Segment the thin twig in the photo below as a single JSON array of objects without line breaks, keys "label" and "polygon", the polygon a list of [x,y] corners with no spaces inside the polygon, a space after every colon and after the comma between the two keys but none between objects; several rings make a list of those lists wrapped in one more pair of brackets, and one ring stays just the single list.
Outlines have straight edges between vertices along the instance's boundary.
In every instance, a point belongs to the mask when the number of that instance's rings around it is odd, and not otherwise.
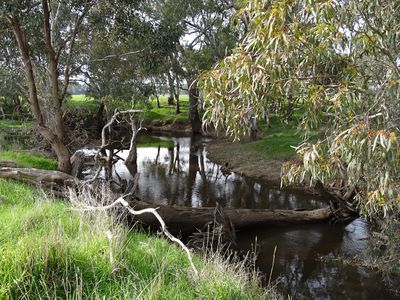
[{"label": "thin twig", "polygon": [[157,208],[148,208],[140,210],[136,210],[132,208],[129,204],[124,198],[122,195],[111,204],[106,206],[93,207],[95,206],[87,206],[81,209],[76,210],[83,211],[93,211],[97,210],[104,211],[116,207],[119,203],[123,206],[133,215],[139,215],[147,213],[151,213],[156,217],[160,224],[163,233],[173,242],[179,245],[186,253],[191,266],[197,278],[198,275],[198,271],[193,262],[192,256],[190,250],[186,247],[182,241],[172,235],[167,229],[166,225],[164,221],[157,211]]}]

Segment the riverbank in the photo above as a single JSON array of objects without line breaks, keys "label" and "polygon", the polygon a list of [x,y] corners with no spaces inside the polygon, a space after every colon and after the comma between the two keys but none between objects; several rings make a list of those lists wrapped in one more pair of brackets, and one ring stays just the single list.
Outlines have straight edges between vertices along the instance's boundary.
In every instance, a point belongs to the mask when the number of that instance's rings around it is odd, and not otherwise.
[{"label": "riverbank", "polygon": [[8,180],[0,180],[0,241],[0,299],[37,299],[44,296],[51,299],[60,298],[93,299],[180,299],[268,299],[266,291],[260,288],[257,277],[247,271],[242,264],[230,264],[218,254],[209,257],[197,253],[194,259],[200,275],[196,277],[192,272],[185,253],[180,249],[163,238],[153,236],[127,228],[119,224],[113,216],[102,212],[94,213],[84,213],[74,210],[71,204],[54,198],[42,196],[35,187]]},{"label": "riverbank", "polygon": [[[296,159],[296,155],[294,147],[298,145],[301,139],[293,125],[275,123],[272,128],[261,127],[258,139],[253,141],[247,137],[240,141],[234,141],[227,137],[213,138],[207,146],[208,159],[221,165],[227,165],[228,169],[236,173],[244,175],[267,183],[276,188],[281,188],[281,171],[283,163]],[[307,185],[294,185],[283,189],[304,192],[310,194],[319,194],[314,188]]]},{"label": "riverbank", "polygon": [[[129,228],[119,222],[119,215],[102,213],[85,213],[74,210],[77,204],[44,195],[33,186],[10,180],[0,179],[0,299],[38,299],[44,297],[51,299],[59,298],[94,299],[206,299],[214,298],[225,299],[271,299],[271,293],[260,287],[260,280],[257,274],[249,271],[243,262],[232,263],[220,253],[195,253],[194,261],[200,275],[196,277],[193,273],[185,252],[162,237],[157,237],[136,229]],[[56,161],[37,153],[8,151],[0,153],[0,160],[13,161],[17,166],[53,169],[57,167]],[[163,146],[169,146],[172,142],[146,137],[141,141],[144,147],[163,142]],[[78,203],[87,203],[91,199],[77,197]]]}]

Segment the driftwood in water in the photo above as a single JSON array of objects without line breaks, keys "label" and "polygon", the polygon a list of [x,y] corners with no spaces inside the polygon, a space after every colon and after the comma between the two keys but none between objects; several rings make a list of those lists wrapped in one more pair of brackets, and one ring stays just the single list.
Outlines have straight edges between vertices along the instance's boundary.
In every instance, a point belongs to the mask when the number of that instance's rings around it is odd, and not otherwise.
[{"label": "driftwood in water", "polygon": [[[282,225],[299,224],[315,222],[325,222],[330,220],[332,216],[330,208],[295,211],[297,210],[263,209],[229,209],[227,208],[223,210],[223,215],[227,222],[233,225],[235,229],[239,229],[253,227],[268,225]],[[176,206],[164,206],[151,204],[137,200],[133,200],[131,204],[135,209],[142,209],[159,207],[158,211],[170,230],[174,232],[191,233],[214,221],[215,215],[215,208],[210,207],[206,208],[195,208]],[[78,179],[68,174],[57,171],[45,170],[30,168],[18,168],[2,167],[0,170],[0,178],[8,178],[43,186],[45,188],[60,190],[59,187],[73,187],[78,183]],[[139,221],[149,226],[159,226],[158,221],[151,215],[141,215],[136,217],[134,221]]]},{"label": "driftwood in water", "polygon": [[24,182],[42,186],[46,188],[63,187],[73,187],[77,182],[76,178],[68,174],[58,171],[50,170],[46,170],[31,168],[22,168],[4,167],[0,167],[0,178],[15,179]]},{"label": "driftwood in water", "polygon": [[[317,222],[328,222],[332,216],[330,208],[326,208],[310,210],[303,210],[299,211],[293,210],[269,209],[233,209],[225,208],[223,211],[224,217],[233,225],[235,229],[240,229],[268,225],[272,225],[276,226]],[[211,207],[203,208],[194,208],[178,206],[164,206],[151,204],[137,200],[135,200],[130,203],[136,209],[143,209],[153,207],[158,207],[158,211],[170,230],[174,232],[179,231],[184,234],[193,232],[204,227],[204,225],[214,222],[214,214],[215,208]],[[158,225],[157,221],[152,215],[143,215],[135,217],[134,221],[139,221],[148,226],[156,228]]]}]

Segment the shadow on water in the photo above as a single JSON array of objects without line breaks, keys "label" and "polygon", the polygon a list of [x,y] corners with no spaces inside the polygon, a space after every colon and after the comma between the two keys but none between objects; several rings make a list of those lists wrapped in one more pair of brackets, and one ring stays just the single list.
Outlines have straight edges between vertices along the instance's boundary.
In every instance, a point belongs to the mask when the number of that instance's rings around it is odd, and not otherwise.
[{"label": "shadow on water", "polygon": [[[313,224],[282,227],[261,228],[237,232],[237,244],[240,249],[245,251],[252,250],[257,236],[257,247],[258,253],[257,266],[265,275],[267,282],[272,265],[274,248],[277,247],[273,269],[272,280],[278,280],[278,288],[284,295],[290,295],[295,299],[396,299],[395,295],[386,290],[381,277],[374,272],[361,266],[343,263],[338,257],[349,257],[353,259],[365,249],[365,238],[369,236],[368,224],[360,218],[348,224]],[[221,166],[210,161],[207,157],[206,147],[208,140],[183,137],[159,137],[174,141],[175,146],[167,149],[160,147],[138,148],[138,169],[140,174],[137,194],[145,201],[156,204],[173,205],[182,205],[196,207],[215,206],[216,202],[225,207],[234,208],[266,208],[279,209],[319,208],[328,206],[324,199],[314,196],[280,190],[272,187],[266,183],[233,173],[221,170]],[[122,162],[115,164],[115,170],[122,179],[133,179]],[[120,155],[124,158],[127,154],[124,150]]]}]

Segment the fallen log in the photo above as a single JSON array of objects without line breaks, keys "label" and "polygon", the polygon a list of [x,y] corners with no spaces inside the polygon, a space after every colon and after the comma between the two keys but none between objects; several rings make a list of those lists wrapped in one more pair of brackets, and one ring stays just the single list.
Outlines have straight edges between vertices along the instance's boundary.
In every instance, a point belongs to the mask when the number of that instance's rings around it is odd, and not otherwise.
[{"label": "fallen log", "polygon": [[[223,211],[223,217],[227,224],[232,224],[235,229],[240,229],[261,226],[277,226],[330,221],[333,216],[332,212],[330,208],[325,208],[310,210],[292,210],[270,209],[233,209],[225,208]],[[183,234],[193,233],[207,225],[212,223],[215,219],[215,207],[210,207],[196,208],[177,206],[167,206],[147,203],[134,198],[130,203],[136,209],[142,209],[158,207],[158,212],[164,220],[171,232],[179,232]],[[6,178],[13,179],[41,186],[48,189],[59,191],[66,187],[74,187],[80,182],[76,177],[57,171],[28,168],[20,168],[0,167],[0,178]],[[152,215],[144,215],[136,216],[130,221],[134,222],[138,221],[141,223],[154,228],[158,228],[159,224],[156,218]]]},{"label": "fallen log", "polygon": [[10,160],[0,160],[0,167],[17,167],[17,165],[14,161]]},{"label": "fallen log", "polygon": [[74,187],[78,181],[76,178],[68,174],[59,171],[51,170],[47,170],[31,168],[22,168],[4,167],[0,167],[0,178],[13,179],[28,183],[42,186],[46,188],[52,188]]},{"label": "fallen log", "polygon": [[[278,226],[310,223],[323,222],[327,222],[331,220],[332,214],[330,208],[325,208],[309,210],[303,210],[299,211],[293,210],[271,209],[234,209],[224,208],[223,214],[227,221],[233,225],[235,229],[240,229],[264,226]],[[151,204],[135,199],[130,204],[136,209],[141,209],[158,207],[158,212],[164,220],[171,232],[180,232],[183,234],[191,233],[203,228],[207,224],[214,222],[214,214],[215,208],[211,207],[196,208],[177,206],[168,206]],[[151,215],[141,215],[135,217],[130,221],[138,221],[143,224],[152,227],[157,228],[158,224],[156,219]]]}]

